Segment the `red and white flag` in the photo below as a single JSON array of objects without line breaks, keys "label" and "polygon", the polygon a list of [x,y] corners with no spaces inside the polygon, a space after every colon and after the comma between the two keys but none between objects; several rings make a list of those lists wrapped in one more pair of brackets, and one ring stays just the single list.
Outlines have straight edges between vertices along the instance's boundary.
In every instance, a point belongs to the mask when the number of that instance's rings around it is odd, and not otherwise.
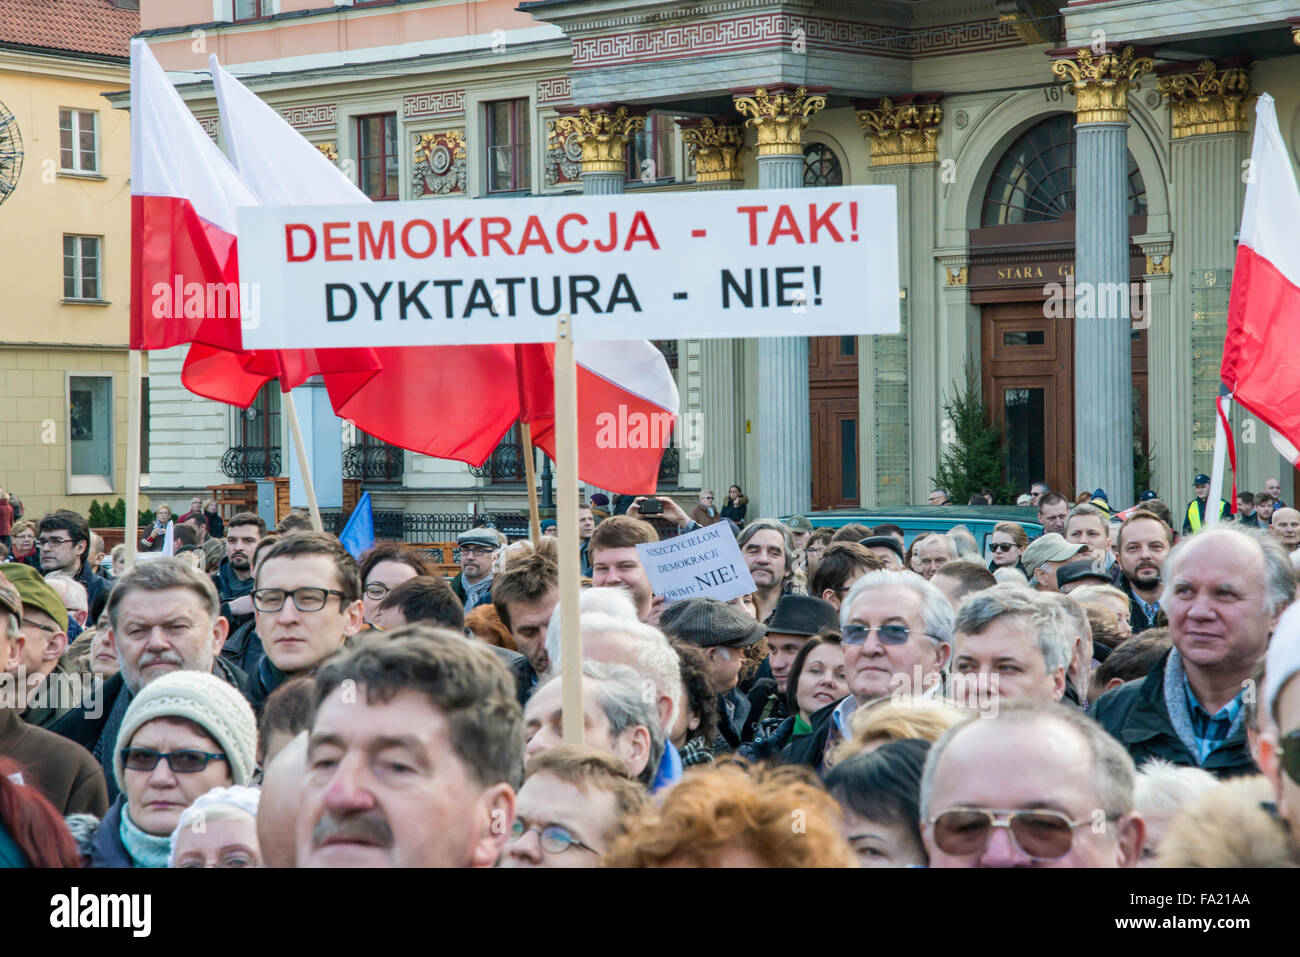
[{"label": "red and white flag", "polygon": [[1273,429],[1275,447],[1295,465],[1300,461],[1300,356],[1292,346],[1300,336],[1300,244],[1295,240],[1300,219],[1300,197],[1289,154],[1280,131],[1272,97],[1262,93],[1256,107],[1256,122],[1228,315],[1228,324],[1220,375],[1231,397]]},{"label": "red and white flag", "polygon": [[161,349],[188,342],[201,342],[221,348],[240,349],[235,207],[256,204],[256,200],[222,153],[201,128],[142,39],[131,40],[131,84],[132,292],[130,349]]},{"label": "red and white flag", "polygon": [[[574,349],[577,372],[579,479],[597,487],[624,494],[644,494],[656,491],[661,458],[670,443],[679,408],[679,395],[670,369],[661,351],[646,339],[622,342],[578,342]],[[520,373],[523,412],[521,418],[532,423],[533,443],[555,458],[555,433],[553,394],[530,407],[529,395],[538,396],[542,390],[526,388],[525,382],[546,380],[546,376],[524,366]],[[553,365],[553,347],[534,348],[527,355]]]}]

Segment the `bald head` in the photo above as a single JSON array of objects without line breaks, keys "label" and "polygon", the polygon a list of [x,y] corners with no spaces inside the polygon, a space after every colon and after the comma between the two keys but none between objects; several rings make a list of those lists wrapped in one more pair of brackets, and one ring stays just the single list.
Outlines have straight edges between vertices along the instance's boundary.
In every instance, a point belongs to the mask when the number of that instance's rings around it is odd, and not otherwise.
[{"label": "bald head", "polygon": [[1288,551],[1296,549],[1300,544],[1300,511],[1290,507],[1276,508],[1271,516],[1270,529]]},{"label": "bald head", "polygon": [[307,772],[307,735],[305,731],[295,737],[265,768],[257,817],[258,839],[266,867],[291,868],[296,867],[296,846],[295,837],[302,784]]}]

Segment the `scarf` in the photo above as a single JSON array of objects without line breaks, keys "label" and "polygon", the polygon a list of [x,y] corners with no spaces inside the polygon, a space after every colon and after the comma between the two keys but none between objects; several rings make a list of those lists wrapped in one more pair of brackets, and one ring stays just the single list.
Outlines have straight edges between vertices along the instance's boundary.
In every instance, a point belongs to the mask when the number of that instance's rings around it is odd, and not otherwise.
[{"label": "scarf", "polygon": [[806,719],[801,714],[796,717],[791,736],[795,737],[811,733],[812,727]]},{"label": "scarf", "polygon": [[129,805],[123,804],[119,833],[122,843],[135,865],[142,868],[167,868],[171,841],[170,835],[164,836],[151,835],[143,831],[130,820]]}]

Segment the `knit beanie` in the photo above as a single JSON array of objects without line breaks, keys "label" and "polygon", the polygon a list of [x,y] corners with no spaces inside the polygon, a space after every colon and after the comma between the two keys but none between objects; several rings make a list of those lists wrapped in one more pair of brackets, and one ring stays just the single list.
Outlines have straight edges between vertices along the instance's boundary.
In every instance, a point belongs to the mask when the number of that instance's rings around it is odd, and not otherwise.
[{"label": "knit beanie", "polygon": [[248,703],[236,688],[209,673],[181,670],[162,675],[141,688],[130,703],[122,723],[114,750],[114,772],[119,791],[126,793],[121,749],[128,746],[135,732],[147,722],[160,718],[179,718],[191,720],[215,740],[218,752],[224,753],[235,785],[248,785],[255,768],[257,729],[255,717]]}]

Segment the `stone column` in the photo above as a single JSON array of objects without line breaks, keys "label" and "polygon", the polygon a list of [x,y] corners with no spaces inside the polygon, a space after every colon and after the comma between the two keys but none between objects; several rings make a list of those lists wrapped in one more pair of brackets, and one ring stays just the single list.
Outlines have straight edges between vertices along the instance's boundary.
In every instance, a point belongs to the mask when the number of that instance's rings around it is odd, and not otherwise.
[{"label": "stone column", "polygon": [[[1242,173],[1249,155],[1248,114],[1252,97],[1246,58],[1201,61],[1193,69],[1184,64],[1162,70],[1157,85],[1171,112],[1171,212],[1178,242],[1171,256],[1171,322],[1162,330],[1153,323],[1148,344],[1152,355],[1168,356],[1169,391],[1150,394],[1172,396],[1173,422],[1161,424],[1168,463],[1162,463],[1158,447],[1156,467],[1164,486],[1188,498],[1192,474],[1212,468],[1212,450],[1193,448],[1192,424],[1198,408],[1207,411],[1218,392],[1221,352],[1195,360],[1192,353],[1193,326],[1212,321],[1226,329],[1226,315],[1196,315],[1191,278],[1232,270],[1235,258],[1234,235],[1239,225],[1245,190]],[[1237,447],[1239,488],[1258,492],[1267,478],[1279,476],[1290,468],[1270,445],[1267,428],[1261,421],[1242,429],[1251,416],[1235,406],[1232,417]],[[1212,417],[1206,432],[1212,437]]]},{"label": "stone column", "polygon": [[[744,413],[743,390],[743,341],[739,339],[710,339],[701,340],[702,458],[702,488],[714,490],[720,508],[732,483],[749,491],[743,460]],[[744,145],[744,131],[740,122],[727,119],[700,118],[678,121],[683,139],[695,164],[697,190],[723,190],[743,188],[742,156],[748,150]]]},{"label": "stone column", "polygon": [[[863,505],[887,506],[923,503],[937,469],[942,416],[941,397],[952,390],[952,378],[963,376],[960,358],[953,373],[938,318],[934,256],[938,165],[938,139],[943,113],[937,93],[910,94],[866,102],[855,114],[870,147],[872,184],[895,186],[898,208],[900,286],[907,291],[904,305],[907,322],[898,336],[867,336],[863,353],[872,352],[871,377],[859,375],[862,457],[872,459],[872,467],[861,472],[875,476],[875,487],[864,491]],[[884,415],[876,410],[876,398],[901,411]],[[894,454],[902,435],[906,461]]]},{"label": "stone column", "polygon": [[584,194],[606,195],[623,193],[627,174],[626,161],[628,138],[644,130],[645,116],[630,113],[626,106],[609,104],[596,104],[577,108],[556,118],[554,129],[557,134],[567,134],[578,138],[582,153],[582,168],[581,175]]},{"label": "stone column", "polygon": [[1075,408],[1075,485],[1077,490],[1104,488],[1111,502],[1126,506],[1134,501],[1129,288],[1128,169],[1127,165],[1128,91],[1138,88],[1137,78],[1152,69],[1152,58],[1135,56],[1133,47],[1104,46],[1099,53],[1088,47],[1070,51],[1070,58],[1053,61],[1053,73],[1067,81],[1066,90],[1076,95],[1076,262],[1074,376]]},{"label": "stone column", "polygon": [[[807,512],[811,507],[812,477],[808,353],[807,337],[764,337],[758,341],[758,443],[761,478],[756,509],[748,513],[754,517],[775,517]],[[803,132],[810,114],[826,107],[825,95],[809,94],[805,87],[756,88],[751,94],[735,97],[736,108],[757,132],[759,189],[797,188],[803,185]]]}]

